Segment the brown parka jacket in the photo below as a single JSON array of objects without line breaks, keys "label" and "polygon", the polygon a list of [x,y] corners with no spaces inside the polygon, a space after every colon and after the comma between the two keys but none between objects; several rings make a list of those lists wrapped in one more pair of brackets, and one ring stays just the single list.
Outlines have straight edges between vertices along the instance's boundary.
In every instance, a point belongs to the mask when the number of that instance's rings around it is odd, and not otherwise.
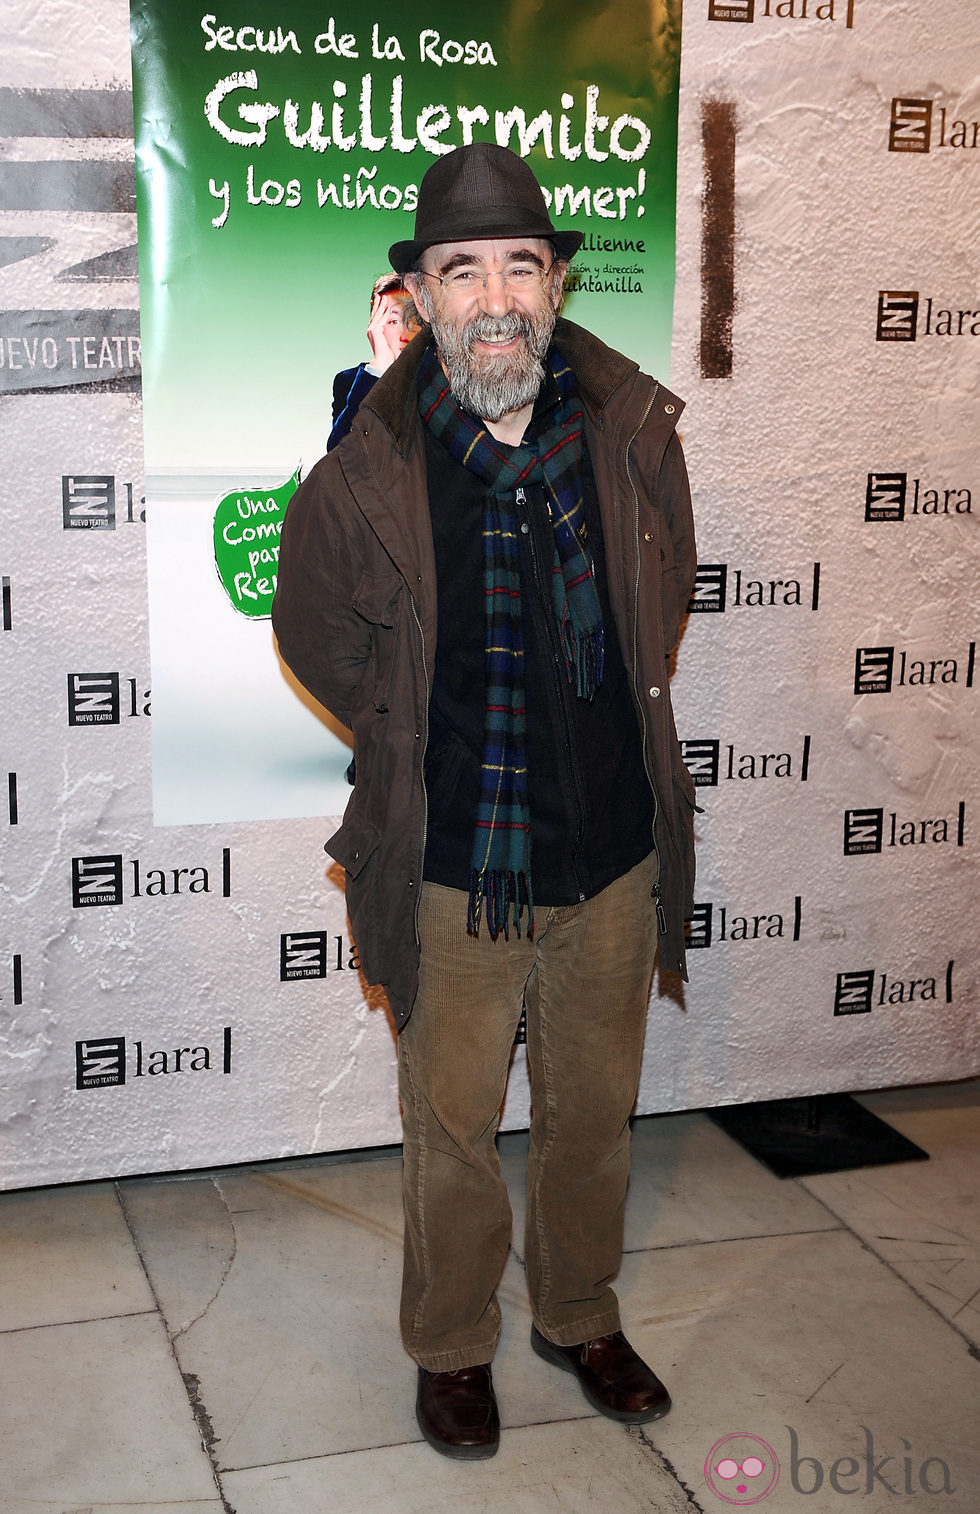
[{"label": "brown parka jacket", "polygon": [[[422,771],[436,643],[436,580],[416,379],[428,332],[418,336],[362,402],[349,437],[316,465],[288,504],[282,535],[273,620],[281,655],[303,686],[353,733],[357,778],[342,824],[326,848],[345,868],[348,911],[362,969],[369,981],[383,984],[398,1028],[407,1021],[417,992],[419,949],[416,925],[426,831],[426,796]],[[559,318],[553,341],[575,373],[587,416],[587,438],[605,537],[609,596],[644,735],[645,761],[656,799],[654,838],[660,859],[661,963],[685,977],[683,921],[694,905],[693,783],[680,755],[670,701],[667,666],[693,586],[696,560],[690,493],[676,426],[683,403],[627,359],[572,322]]]}]

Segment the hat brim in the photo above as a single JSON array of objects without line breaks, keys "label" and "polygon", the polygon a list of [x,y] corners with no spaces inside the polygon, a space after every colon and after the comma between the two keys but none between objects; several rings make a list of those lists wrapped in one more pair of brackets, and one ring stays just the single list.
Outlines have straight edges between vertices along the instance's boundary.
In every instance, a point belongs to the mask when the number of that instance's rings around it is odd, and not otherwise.
[{"label": "hat brim", "polygon": [[475,211],[463,216],[456,212],[449,212],[441,221],[431,222],[425,239],[396,242],[389,248],[389,258],[392,268],[400,274],[408,273],[414,268],[421,253],[431,246],[466,241],[531,236],[549,241],[554,246],[557,257],[563,261],[569,261],[580,248],[584,240],[584,233],[576,231],[555,231],[548,221],[518,208],[508,212],[500,207],[488,207],[486,213]]}]

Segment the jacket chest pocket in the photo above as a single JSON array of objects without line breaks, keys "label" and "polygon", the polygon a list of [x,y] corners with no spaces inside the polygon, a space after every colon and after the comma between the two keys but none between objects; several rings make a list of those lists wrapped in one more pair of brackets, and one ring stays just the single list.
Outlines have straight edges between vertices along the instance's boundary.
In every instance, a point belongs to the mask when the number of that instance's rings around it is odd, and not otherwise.
[{"label": "jacket chest pocket", "polygon": [[377,575],[364,574],[352,602],[352,607],[371,627],[371,650],[364,677],[369,681],[372,702],[377,713],[387,713],[394,665],[400,597],[406,592],[404,582],[398,574]]}]

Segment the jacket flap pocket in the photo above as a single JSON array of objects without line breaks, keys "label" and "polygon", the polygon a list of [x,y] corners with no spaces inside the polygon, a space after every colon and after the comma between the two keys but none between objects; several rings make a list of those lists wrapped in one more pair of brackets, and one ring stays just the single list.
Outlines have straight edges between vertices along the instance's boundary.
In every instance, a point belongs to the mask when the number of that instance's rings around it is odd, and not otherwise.
[{"label": "jacket flap pocket", "polygon": [[697,802],[697,790],[692,776],[689,769],[682,759],[677,759],[674,770],[674,781],[689,806],[698,813],[704,813]]},{"label": "jacket flap pocket", "polygon": [[378,846],[380,839],[377,829],[362,816],[356,816],[343,822],[341,826],[327,842],[324,849],[342,866],[350,877],[357,877]]},{"label": "jacket flap pocket", "polygon": [[394,605],[402,586],[402,578],[397,574],[374,575],[363,574],[352,602],[352,608],[368,622],[390,628],[394,623]]}]

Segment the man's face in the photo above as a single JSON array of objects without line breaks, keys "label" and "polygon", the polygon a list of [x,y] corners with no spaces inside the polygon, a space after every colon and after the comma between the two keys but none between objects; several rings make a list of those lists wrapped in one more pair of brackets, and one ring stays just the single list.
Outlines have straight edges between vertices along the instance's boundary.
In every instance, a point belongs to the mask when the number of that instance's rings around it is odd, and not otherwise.
[{"label": "man's face", "polygon": [[543,361],[550,342],[561,298],[564,263],[556,260],[549,242],[536,238],[506,239],[440,244],[426,250],[420,263],[424,272],[407,279],[421,314],[432,325],[441,361],[459,405],[478,417],[493,422],[534,402],[544,375]]}]

